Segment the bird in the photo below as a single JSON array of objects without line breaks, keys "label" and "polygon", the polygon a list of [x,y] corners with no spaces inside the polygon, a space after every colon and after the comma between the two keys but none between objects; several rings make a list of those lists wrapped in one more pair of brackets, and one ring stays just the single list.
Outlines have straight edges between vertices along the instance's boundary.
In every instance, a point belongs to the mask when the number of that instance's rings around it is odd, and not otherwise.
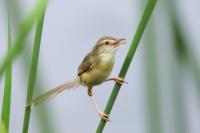
[{"label": "bird", "polygon": [[100,109],[96,102],[95,97],[92,90],[94,86],[99,85],[104,82],[113,80],[119,84],[127,83],[123,78],[117,77],[109,77],[113,68],[115,60],[115,56],[117,51],[121,45],[126,43],[126,39],[122,38],[118,39],[110,36],[104,36],[99,39],[96,43],[92,49],[85,57],[79,66],[76,78],[72,81],[68,82],[53,89],[34,99],[26,104],[26,107],[31,107],[36,105],[46,100],[50,100],[58,94],[64,91],[64,90],[68,90],[72,88],[75,88],[79,86],[83,86],[87,88],[87,92],[89,97],[90,97],[92,102],[94,105],[97,112],[102,119],[106,121],[110,121],[109,116],[100,110]]}]

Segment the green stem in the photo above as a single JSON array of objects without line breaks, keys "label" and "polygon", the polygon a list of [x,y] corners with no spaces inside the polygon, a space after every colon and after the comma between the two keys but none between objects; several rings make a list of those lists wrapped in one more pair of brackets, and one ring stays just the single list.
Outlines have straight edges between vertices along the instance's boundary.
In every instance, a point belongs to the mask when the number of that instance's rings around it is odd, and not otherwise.
[{"label": "green stem", "polygon": [[[37,122],[39,126],[39,129],[41,133],[52,133],[56,132],[56,128],[53,126],[51,125],[54,125],[54,121],[52,119],[53,114],[50,112],[51,108],[49,107],[42,106],[37,109],[36,110]],[[38,73],[37,75],[38,79],[37,80],[37,84],[35,84],[36,91],[35,89],[34,94],[40,94],[42,93],[42,89],[40,88],[46,88],[43,86],[46,86],[46,81],[44,79],[46,78],[42,78],[41,75],[44,75],[42,70],[37,72]],[[31,53],[32,55],[31,49],[26,49],[25,52],[26,52],[25,55],[22,56],[23,63],[21,64],[23,64],[21,68],[21,69],[23,72],[23,74],[22,74],[24,78],[26,77],[27,71],[29,71],[28,67],[27,69],[27,65],[26,63],[30,61]],[[25,84],[27,82],[24,80],[23,80]],[[42,65],[41,63],[40,65]]]},{"label": "green stem", "polygon": [[[124,62],[120,72],[119,75],[119,77],[124,78],[126,74],[131,63],[133,57],[135,53],[137,47],[144,31],[148,21],[151,15],[157,1],[158,0],[149,0],[147,4],[142,17],[139,24],[135,35],[131,45],[127,54]],[[117,84],[115,84],[113,90],[106,106],[105,111],[106,114],[110,114],[112,108],[114,104],[120,89],[121,85]],[[103,119],[101,119],[97,128],[96,133],[102,133],[106,123]]]},{"label": "green stem", "polygon": [[162,133],[163,131],[162,124],[162,120],[161,103],[160,90],[159,86],[160,87],[158,75],[158,67],[157,58],[158,56],[156,50],[156,43],[155,28],[155,24],[154,20],[149,23],[149,27],[147,29],[144,44],[148,44],[144,46],[144,59],[145,57],[144,64],[144,72],[146,80],[146,84],[144,92],[146,92],[145,94],[145,98],[147,105],[146,112],[147,116],[147,120],[148,132],[151,133]]},{"label": "green stem", "polygon": [[18,35],[16,40],[12,46],[13,46],[7,53],[7,54],[4,60],[0,66],[0,76],[1,76],[3,72],[11,62],[21,51],[24,47],[24,42],[26,38],[28,35],[28,34],[31,30],[37,17],[40,16],[47,3],[47,0],[38,0],[38,2],[36,6],[31,12],[28,16],[23,22],[19,30],[20,31]]},{"label": "green stem", "polygon": [[[6,69],[5,82],[4,91],[3,102],[2,107],[1,120],[4,124],[6,129],[6,133],[10,132],[9,131],[9,127],[10,115],[11,97],[12,83],[12,64],[11,61]],[[10,48],[11,50],[11,32],[10,23],[9,8],[8,9],[8,52]]]},{"label": "green stem", "polygon": [[200,81],[199,83],[200,75],[200,71],[198,63],[198,58],[196,57],[195,56],[193,52],[191,52],[190,45],[188,45],[187,36],[183,35],[184,31],[183,31],[180,23],[181,23],[178,19],[178,15],[176,9],[176,5],[174,1],[170,1],[166,4],[168,4],[168,7],[170,7],[170,10],[168,10],[170,17],[172,27],[172,31],[174,35],[175,47],[175,48],[177,55],[177,59],[178,57],[180,61],[181,60],[182,65],[187,64],[191,72],[192,76],[192,77],[196,83],[197,87],[197,90],[200,97]]},{"label": "green stem", "polygon": [[[56,129],[53,125],[54,125],[54,121],[52,121],[52,117],[50,117],[54,114],[50,112],[51,108],[49,107],[45,107],[43,106],[38,109],[36,109],[36,116],[37,122],[39,126],[39,129],[41,133],[54,133]],[[17,0],[4,0],[6,1],[10,1],[9,5],[10,9],[12,9],[10,13],[10,16],[12,16],[12,32],[15,34],[16,31],[18,31],[19,25],[19,23],[22,17],[22,12],[23,12],[20,6],[20,2]],[[24,55],[22,56],[21,57],[23,62],[21,64],[23,65],[20,68],[22,72],[23,77],[24,79],[27,75],[27,71],[31,68],[27,67],[27,62],[30,62],[30,58],[32,55],[32,49],[29,48],[30,41],[25,41],[26,45],[25,49],[24,50],[25,53],[21,53]],[[38,79],[38,82],[36,86],[34,87],[40,92],[41,92],[41,88],[44,88],[45,84],[45,81],[43,80]],[[41,77],[39,76],[44,74],[40,71],[36,72],[41,74],[39,75],[37,75],[37,77]],[[27,91],[27,88],[23,88],[22,91],[25,92]],[[23,80],[25,84],[27,84],[26,80]]]},{"label": "green stem", "polygon": [[[33,92],[36,78],[37,70],[38,61],[40,46],[41,39],[42,33],[43,23],[45,12],[45,8],[42,13],[38,18],[37,24],[36,27],[35,37],[34,44],[32,59],[32,62],[29,76],[28,89],[26,103],[27,103],[32,100]],[[28,133],[29,122],[30,120],[31,107],[26,107],[25,110],[24,118],[23,129],[23,133]]]},{"label": "green stem", "polygon": [[172,77],[171,78],[173,87],[171,91],[172,98],[173,104],[173,114],[172,114],[174,119],[175,129],[174,129],[176,133],[187,133],[188,129],[187,123],[187,119],[186,114],[187,114],[186,109],[186,104],[184,101],[185,99],[184,94],[184,90],[182,87],[183,82],[184,82],[182,73],[183,73],[184,68],[183,66],[187,65],[191,65],[186,63],[189,63],[191,61],[190,58],[189,47],[186,46],[188,46],[186,38],[183,34],[182,30],[180,26],[180,22],[178,20],[178,15],[176,10],[176,6],[175,2],[171,0],[171,1],[168,2],[168,7],[170,7],[170,10],[168,10],[170,17],[169,15],[169,19],[171,22],[171,26],[174,44],[174,46],[173,44],[175,50],[174,53],[174,61],[176,64],[171,67],[172,75]]}]

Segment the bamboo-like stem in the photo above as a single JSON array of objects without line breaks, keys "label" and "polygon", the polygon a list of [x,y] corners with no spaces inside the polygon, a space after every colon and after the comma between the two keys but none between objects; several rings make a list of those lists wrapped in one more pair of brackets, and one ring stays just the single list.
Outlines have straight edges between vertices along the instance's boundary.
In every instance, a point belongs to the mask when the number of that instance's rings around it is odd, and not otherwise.
[{"label": "bamboo-like stem", "polygon": [[[119,74],[119,77],[124,78],[126,74],[131,63],[133,57],[135,53],[137,47],[144,31],[148,21],[151,15],[157,1],[158,0],[149,0],[146,6],[142,17],[139,24],[133,40],[130,47],[125,59],[123,65]],[[115,84],[112,92],[107,104],[104,112],[109,115],[114,104],[120,89],[121,85],[117,84]],[[101,119],[97,128],[96,133],[102,133],[106,123],[103,119]]]},{"label": "bamboo-like stem", "polygon": [[[36,27],[35,36],[33,52],[32,58],[32,62],[29,76],[28,89],[26,101],[26,103],[30,102],[32,99],[34,87],[36,78],[37,70],[38,60],[40,48],[41,38],[42,34],[43,22],[45,14],[45,8],[42,13],[38,18],[37,24]],[[24,118],[23,129],[23,133],[28,133],[29,123],[30,119],[31,107],[26,107],[25,110]]]},{"label": "bamboo-like stem", "polygon": [[15,42],[14,42],[12,46],[13,46],[7,53],[7,54],[4,60],[0,66],[0,76],[1,76],[3,72],[11,62],[20,52],[23,48],[24,46],[24,42],[26,38],[28,35],[28,34],[31,30],[34,24],[34,23],[38,16],[39,16],[43,13],[42,12],[46,6],[47,2],[47,0],[38,0],[38,2],[36,6],[30,13],[28,16],[23,22],[19,30],[20,31]]},{"label": "bamboo-like stem", "polygon": [[[2,106],[1,121],[3,122],[6,129],[6,132],[4,133],[8,133],[9,131],[9,127],[10,115],[11,99],[12,82],[12,60],[7,67],[6,70],[4,90],[3,102]],[[10,19],[9,10],[9,6],[7,6],[8,27],[8,52],[10,48],[11,49],[12,45],[11,47],[12,40],[11,37],[11,28]]]}]

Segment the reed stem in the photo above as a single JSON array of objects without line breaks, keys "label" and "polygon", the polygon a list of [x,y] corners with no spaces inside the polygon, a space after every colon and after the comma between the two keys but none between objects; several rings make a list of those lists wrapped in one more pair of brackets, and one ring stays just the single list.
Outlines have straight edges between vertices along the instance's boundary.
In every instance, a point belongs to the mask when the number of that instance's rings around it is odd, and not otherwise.
[{"label": "reed stem", "polygon": [[[1,122],[3,122],[5,127],[6,131],[5,133],[8,133],[9,131],[9,127],[10,115],[11,99],[12,83],[12,60],[8,65],[6,69],[5,78],[4,91],[3,100],[2,109],[1,118]],[[11,45],[12,41],[11,32],[10,16],[9,14],[9,8],[7,5],[7,13],[8,17],[7,15],[8,21],[8,52],[10,48],[11,49],[12,46]]]},{"label": "reed stem", "polygon": [[[158,0],[149,0],[144,11],[143,15],[141,19],[134,37],[130,47],[123,64],[121,70],[119,74],[119,77],[123,78],[125,77],[132,60],[132,59],[134,55],[140,40],[147,24],[157,1]],[[104,114],[110,114],[112,108],[114,104],[120,89],[121,85],[120,85],[116,83],[114,86],[113,90],[107,104],[104,112],[106,113]],[[101,119],[97,128],[96,133],[102,133],[106,123],[107,122],[102,119]]]},{"label": "reed stem", "polygon": [[[45,9],[44,9],[42,14],[38,17],[36,28],[35,35],[34,45],[32,58],[32,62],[30,71],[29,75],[28,90],[27,94],[26,103],[30,102],[32,100],[34,88],[37,72],[38,60],[40,48],[41,38],[42,34],[43,22],[45,13]],[[29,123],[30,119],[31,107],[26,107],[25,110],[24,118],[23,129],[23,133],[28,133]]]}]

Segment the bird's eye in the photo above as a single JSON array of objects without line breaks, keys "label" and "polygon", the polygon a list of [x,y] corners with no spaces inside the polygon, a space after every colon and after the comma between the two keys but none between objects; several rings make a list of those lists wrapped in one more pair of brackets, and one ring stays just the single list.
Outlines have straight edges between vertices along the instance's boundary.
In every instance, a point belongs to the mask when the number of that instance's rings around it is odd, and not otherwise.
[{"label": "bird's eye", "polygon": [[109,41],[107,41],[106,40],[105,45],[108,45],[109,43]]}]

